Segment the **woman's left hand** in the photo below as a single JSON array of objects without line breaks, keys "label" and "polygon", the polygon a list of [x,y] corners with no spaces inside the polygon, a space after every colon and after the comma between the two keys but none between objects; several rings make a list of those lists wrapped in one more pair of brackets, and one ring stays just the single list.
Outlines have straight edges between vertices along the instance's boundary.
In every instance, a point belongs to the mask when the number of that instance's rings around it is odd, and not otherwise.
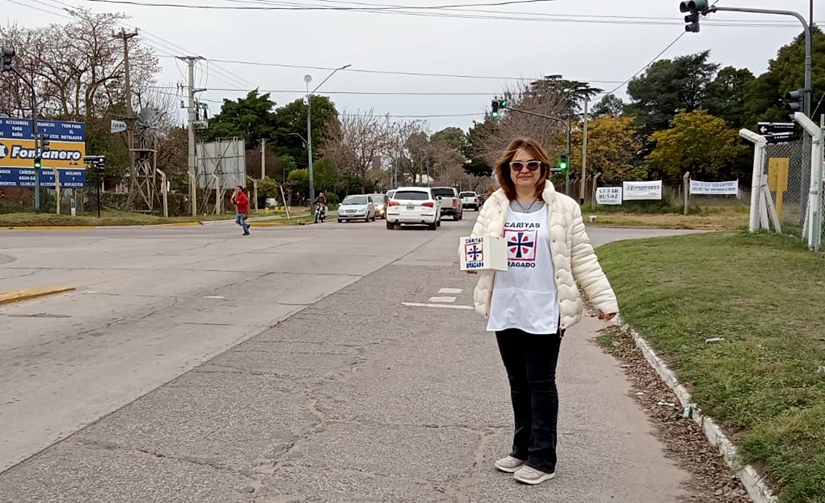
[{"label": "woman's left hand", "polygon": [[609,321],[613,319],[616,315],[618,313],[605,313],[601,311],[599,311],[598,315],[599,319],[605,321]]}]

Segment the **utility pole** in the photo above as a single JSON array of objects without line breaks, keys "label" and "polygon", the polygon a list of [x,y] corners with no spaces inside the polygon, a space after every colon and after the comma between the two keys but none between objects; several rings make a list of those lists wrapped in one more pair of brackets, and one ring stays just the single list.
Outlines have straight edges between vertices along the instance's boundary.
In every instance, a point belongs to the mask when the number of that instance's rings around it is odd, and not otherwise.
[{"label": "utility pole", "polygon": [[113,38],[123,39],[124,58],[125,98],[128,116],[131,118],[133,113],[131,100],[132,96],[131,89],[129,52],[128,47],[128,40],[137,36],[138,34],[137,30],[128,34],[122,27],[121,33],[113,34]]},{"label": "utility pole", "polygon": [[204,58],[193,56],[188,56],[177,58],[187,62],[188,66],[188,166],[190,186],[189,191],[191,206],[191,212],[192,216],[197,216],[197,206],[196,149],[195,127],[196,115],[195,93],[203,90],[195,89],[195,77],[194,68],[195,62]]},{"label": "utility pole", "polygon": [[264,179],[266,175],[266,167],[265,154],[266,152],[265,147],[267,140],[268,139],[260,139],[259,141],[261,145],[261,161],[262,165],[261,170],[261,179]]},{"label": "utility pole", "polygon": [[589,109],[588,111],[589,101],[588,96],[585,96],[584,101],[584,118],[583,137],[582,168],[582,173],[580,191],[580,203],[582,206],[585,202],[586,194],[586,179],[587,157],[588,135],[588,117]]},{"label": "utility pole", "polygon": [[129,151],[130,169],[130,183],[128,201],[127,206],[130,206],[133,198],[137,192],[138,184],[137,176],[135,168],[134,147],[134,130],[131,87],[130,68],[128,41],[138,35],[137,29],[134,32],[128,33],[122,28],[120,33],[114,33],[111,37],[123,40],[124,60],[125,100],[127,125],[127,147]]}]

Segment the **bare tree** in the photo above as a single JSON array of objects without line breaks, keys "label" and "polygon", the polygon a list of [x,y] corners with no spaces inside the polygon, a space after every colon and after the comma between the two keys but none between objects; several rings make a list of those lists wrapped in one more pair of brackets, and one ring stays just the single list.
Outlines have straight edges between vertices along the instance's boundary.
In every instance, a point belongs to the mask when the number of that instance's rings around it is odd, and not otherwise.
[{"label": "bare tree", "polygon": [[[485,135],[483,142],[482,154],[488,164],[493,165],[510,142],[519,137],[529,137],[535,139],[550,151],[558,151],[565,142],[566,129],[561,123],[543,118],[512,111],[505,111]],[[570,99],[561,88],[546,88],[540,89],[529,83],[521,82],[506,89],[503,94],[510,102],[510,107],[565,119],[570,113]]]},{"label": "bare tree", "polygon": [[[0,27],[0,36],[5,47],[13,47],[16,52],[14,66],[35,86],[41,116],[69,120],[88,120],[101,117],[115,107],[125,108],[123,41],[113,37],[125,15],[106,13],[97,14],[84,9],[70,10],[71,21],[65,25],[52,24],[45,28],[27,28],[14,25]],[[159,70],[158,60],[151,50],[140,44],[139,37],[129,40],[132,89],[145,88],[151,84]],[[0,112],[10,115],[31,115],[30,89],[13,77],[0,80],[0,93],[7,98],[0,103]]]},{"label": "bare tree", "polygon": [[339,124],[327,131],[322,153],[336,163],[343,176],[360,180],[362,191],[366,189],[370,173],[373,169],[376,161],[381,155],[389,152],[393,145],[392,126],[388,118],[374,115],[373,109],[363,114],[342,114]]}]

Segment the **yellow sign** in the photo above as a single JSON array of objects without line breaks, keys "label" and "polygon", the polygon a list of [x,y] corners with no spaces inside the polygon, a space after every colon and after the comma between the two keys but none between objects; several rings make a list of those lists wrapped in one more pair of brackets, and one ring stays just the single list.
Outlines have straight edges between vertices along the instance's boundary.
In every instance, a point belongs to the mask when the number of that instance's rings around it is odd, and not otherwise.
[{"label": "yellow sign", "polygon": [[789,164],[790,158],[769,158],[768,181],[769,190],[776,193],[776,206],[777,216],[780,222],[782,221],[783,202],[784,192],[788,190]]},{"label": "yellow sign", "polygon": [[789,163],[790,159],[788,158],[769,158],[768,182],[768,186],[771,191],[780,193],[788,190]]},{"label": "yellow sign", "polygon": [[[85,142],[64,142],[52,141],[49,146],[50,150],[42,154],[42,168],[74,168],[85,169],[83,159],[86,155]],[[28,168],[33,166],[35,155],[34,140],[20,139],[0,138],[0,167]]]}]

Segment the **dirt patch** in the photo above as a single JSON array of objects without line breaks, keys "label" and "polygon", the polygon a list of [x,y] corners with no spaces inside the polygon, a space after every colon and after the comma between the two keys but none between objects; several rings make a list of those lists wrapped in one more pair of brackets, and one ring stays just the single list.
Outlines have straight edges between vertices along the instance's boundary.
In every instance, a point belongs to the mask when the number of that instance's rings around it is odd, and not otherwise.
[{"label": "dirt patch", "polygon": [[[740,480],[726,464],[718,450],[709,444],[701,428],[691,419],[682,417],[683,411],[676,396],[646,360],[631,337],[618,327],[611,327],[604,330],[598,338],[598,344],[622,362],[622,367],[632,384],[631,396],[642,406],[654,426],[656,436],[664,443],[667,457],[675,461],[691,474],[691,479],[687,484],[686,495],[679,501],[685,503],[748,503],[752,502]],[[660,401],[675,406],[660,405]]]}]

